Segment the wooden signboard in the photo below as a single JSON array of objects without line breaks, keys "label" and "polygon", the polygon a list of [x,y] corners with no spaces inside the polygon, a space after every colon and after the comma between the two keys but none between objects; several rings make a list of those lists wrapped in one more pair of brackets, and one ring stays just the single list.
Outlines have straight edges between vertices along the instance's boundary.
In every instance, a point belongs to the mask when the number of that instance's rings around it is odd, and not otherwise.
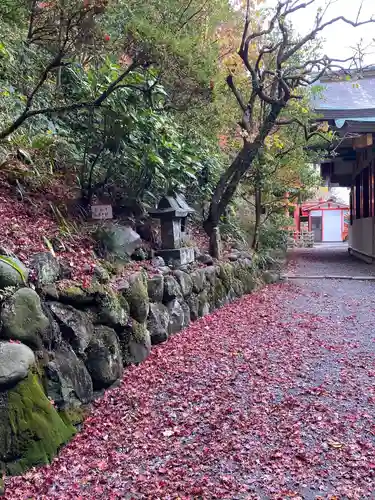
[{"label": "wooden signboard", "polygon": [[107,205],[101,204],[103,205],[97,204],[99,205],[92,205],[91,208],[92,218],[96,220],[102,220],[111,219],[113,218],[112,205]]}]

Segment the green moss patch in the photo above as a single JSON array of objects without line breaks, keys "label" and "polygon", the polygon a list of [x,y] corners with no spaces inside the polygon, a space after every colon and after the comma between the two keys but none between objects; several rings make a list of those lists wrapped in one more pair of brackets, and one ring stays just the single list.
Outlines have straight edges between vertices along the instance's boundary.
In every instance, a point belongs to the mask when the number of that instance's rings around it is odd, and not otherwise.
[{"label": "green moss patch", "polygon": [[228,263],[224,263],[219,266],[219,268],[218,275],[223,284],[226,289],[226,290],[230,290],[232,287],[234,276],[234,272],[232,264]]},{"label": "green moss patch", "polygon": [[49,463],[60,447],[68,441],[75,433],[75,428],[69,422],[64,422],[44,393],[40,384],[38,375],[30,372],[29,376],[8,393],[8,423],[10,427],[8,435],[9,441],[7,449],[16,460],[6,463],[7,472],[13,475],[20,474],[27,469],[33,466]]},{"label": "green moss patch", "polygon": [[146,322],[149,310],[149,300],[148,291],[147,278],[144,272],[140,272],[132,276],[130,280],[130,285],[129,289],[124,294],[125,298],[129,304],[130,308],[130,314],[133,319],[140,323]]}]

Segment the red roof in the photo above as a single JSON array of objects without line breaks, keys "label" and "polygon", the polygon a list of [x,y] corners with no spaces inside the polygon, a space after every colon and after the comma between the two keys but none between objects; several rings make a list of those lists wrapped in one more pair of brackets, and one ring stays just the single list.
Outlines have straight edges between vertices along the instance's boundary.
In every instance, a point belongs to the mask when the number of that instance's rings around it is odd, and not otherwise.
[{"label": "red roof", "polygon": [[307,211],[323,209],[328,208],[335,209],[333,208],[348,210],[349,206],[346,204],[333,201],[329,200],[320,200],[318,201],[313,201],[307,202],[302,204],[302,211]]}]

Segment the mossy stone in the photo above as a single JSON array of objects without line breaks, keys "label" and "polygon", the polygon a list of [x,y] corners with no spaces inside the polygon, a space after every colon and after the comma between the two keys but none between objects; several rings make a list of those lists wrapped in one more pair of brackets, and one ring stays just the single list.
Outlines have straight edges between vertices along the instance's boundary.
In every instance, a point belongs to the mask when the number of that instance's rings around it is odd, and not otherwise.
[{"label": "mossy stone", "polygon": [[146,324],[133,321],[132,329],[132,333],[129,344],[129,350],[132,361],[132,363],[138,364],[142,362],[147,358],[150,353],[151,349],[151,337]]},{"label": "mossy stone", "polygon": [[49,307],[59,324],[62,335],[62,337],[70,343],[75,351],[80,355],[83,355],[93,335],[93,326],[90,315],[85,313],[82,311],[77,309],[70,305],[66,305],[59,302],[50,302]]},{"label": "mossy stone", "polygon": [[218,276],[222,282],[227,291],[229,291],[232,287],[233,280],[234,278],[234,274],[233,265],[229,263],[224,263],[219,266],[218,271]]},{"label": "mossy stone", "polygon": [[123,372],[123,366],[121,356],[120,343],[114,330],[105,326],[99,326],[94,329],[94,334],[86,353],[86,366],[92,378],[94,389],[99,390],[108,387],[121,377]]},{"label": "mossy stone", "polygon": [[51,252],[41,252],[35,254],[31,256],[30,261],[30,268],[34,271],[36,283],[38,287],[55,283],[58,279],[61,271],[59,262],[56,257],[53,256]]},{"label": "mossy stone", "polygon": [[188,327],[191,321],[190,307],[189,306],[187,302],[188,301],[180,301],[180,304],[183,311],[183,323],[182,327],[184,328]]},{"label": "mossy stone", "polygon": [[170,319],[168,310],[166,306],[160,303],[152,303],[150,306],[150,310],[147,323],[147,327],[150,333],[152,345],[155,345],[165,341],[168,339],[168,331],[169,319]]},{"label": "mossy stone", "polygon": [[149,311],[149,298],[148,293],[147,278],[144,272],[139,272],[130,277],[129,281],[130,285],[128,289],[124,291],[124,296],[129,304],[130,308],[130,314],[133,319],[140,323],[144,323],[147,319]]},{"label": "mossy stone", "polygon": [[180,285],[179,284],[176,279],[172,276],[165,276],[164,281],[164,290],[163,301],[164,303],[168,303],[173,300],[177,298],[182,298],[182,294]]},{"label": "mossy stone", "polygon": [[73,285],[59,290],[59,300],[64,303],[72,305],[76,307],[82,307],[90,305],[96,302],[96,295],[97,291],[89,289],[84,289],[77,285]]},{"label": "mossy stone", "polygon": [[199,317],[198,311],[199,307],[199,300],[197,295],[195,294],[191,294],[186,300],[190,310],[190,317],[191,321],[196,321]]},{"label": "mossy stone", "polygon": [[112,289],[100,295],[98,302],[98,309],[97,319],[98,323],[109,326],[118,327],[122,327],[126,325],[128,321],[130,309],[129,304],[123,296],[116,294]]},{"label": "mossy stone", "polygon": [[280,276],[278,272],[268,270],[263,272],[261,277],[263,282],[266,284],[271,284],[276,283],[280,281]]},{"label": "mossy stone", "polygon": [[30,371],[29,376],[7,393],[7,420],[1,424],[6,427],[6,433],[2,433],[3,439],[0,443],[0,453],[1,461],[5,462],[6,472],[12,475],[20,474],[27,469],[33,466],[49,463],[61,446],[67,442],[75,433],[75,428],[69,423],[64,422],[44,393],[37,374]]},{"label": "mossy stone", "polygon": [[242,297],[244,294],[245,293],[244,286],[241,280],[234,278],[232,284],[232,290],[235,296],[238,297]]},{"label": "mossy stone", "polygon": [[6,287],[15,286],[24,286],[28,279],[29,272],[28,270],[21,261],[14,257],[6,256],[2,255],[0,258],[0,290]]},{"label": "mossy stone", "polygon": [[[184,326],[185,317],[185,313],[181,305],[182,300],[174,299],[167,304],[167,307],[169,314],[170,319],[169,320],[168,331],[170,335],[179,332]],[[189,314],[190,316],[190,311]]]},{"label": "mossy stone", "polygon": [[213,286],[211,294],[212,294],[212,302],[210,305],[214,308],[218,308],[222,307],[226,304],[227,300],[226,301],[227,295],[227,291],[224,285],[220,279],[216,279],[215,285]]},{"label": "mossy stone", "polygon": [[250,293],[257,287],[256,277],[252,267],[242,262],[237,262],[233,264],[234,271],[234,275],[237,279],[241,281],[242,285],[243,285],[244,293]]},{"label": "mossy stone", "polygon": [[138,322],[132,319],[131,324],[123,332],[119,333],[120,345],[124,367],[131,364],[138,364],[142,362],[147,358],[151,351],[151,336],[146,324]]},{"label": "mossy stone", "polygon": [[45,367],[45,381],[47,394],[54,400],[56,405],[59,409],[63,409],[80,406],[90,403],[93,398],[93,387],[92,380],[87,369],[84,364],[83,360],[79,358],[69,344],[62,344],[53,354],[53,358]]},{"label": "mossy stone", "polygon": [[193,285],[192,280],[189,274],[181,270],[177,270],[173,272],[176,279],[180,286],[183,297],[187,297],[188,296],[192,293]]},{"label": "mossy stone", "polygon": [[164,277],[162,276],[155,276],[148,280],[148,293],[149,297],[152,302],[162,302],[163,298],[164,290]]},{"label": "mossy stone", "polygon": [[4,302],[2,306],[1,317],[3,325],[1,335],[3,338],[17,340],[34,347],[40,348],[42,344],[42,336],[48,329],[50,325],[49,320],[42,310],[40,298],[36,292],[29,288],[22,288],[11,297]]},{"label": "mossy stone", "polygon": [[212,265],[212,266],[207,267],[205,270],[205,276],[208,283],[212,286],[214,286],[216,281],[216,267]]},{"label": "mossy stone", "polygon": [[198,315],[199,317],[203,317],[209,314],[210,310],[208,294],[206,290],[203,290],[202,292],[198,294]]},{"label": "mossy stone", "polygon": [[205,273],[205,269],[198,269],[189,275],[192,281],[192,288],[194,293],[200,293],[205,288],[206,280]]},{"label": "mossy stone", "polygon": [[63,410],[58,411],[60,417],[66,425],[71,426],[69,425],[77,426],[83,422],[88,415],[90,411],[88,406],[78,406],[76,407],[70,407]]}]

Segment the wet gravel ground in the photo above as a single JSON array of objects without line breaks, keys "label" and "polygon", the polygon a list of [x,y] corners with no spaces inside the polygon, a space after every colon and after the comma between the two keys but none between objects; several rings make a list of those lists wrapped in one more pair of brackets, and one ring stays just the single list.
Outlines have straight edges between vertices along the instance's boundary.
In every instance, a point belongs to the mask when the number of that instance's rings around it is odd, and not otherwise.
[{"label": "wet gravel ground", "polygon": [[[300,279],[291,281],[292,288],[298,293],[283,312],[283,321],[290,326],[290,318],[305,313],[307,321],[316,322],[316,327],[311,330],[309,335],[318,341],[320,349],[310,361],[304,375],[306,381],[319,389],[313,399],[308,398],[311,405],[324,404],[332,418],[327,419],[327,426],[337,443],[337,447],[328,444],[339,456],[337,462],[323,464],[329,471],[329,477],[319,483],[320,495],[329,498],[337,495],[341,498],[375,498],[375,447],[375,296],[375,281],[339,279]],[[328,245],[310,249],[296,250],[290,254],[290,275],[309,276],[324,275],[366,277],[375,275],[375,266],[367,264],[350,256],[345,245]],[[318,435],[309,429],[309,418],[304,421],[311,446],[316,445]],[[299,490],[303,498],[318,498],[315,489],[308,488]]]},{"label": "wet gravel ground", "polygon": [[[276,500],[293,499],[318,500],[375,499],[375,282],[347,280],[301,280],[269,286],[219,310],[197,322],[155,349],[145,363],[127,370],[121,386],[107,393],[96,405],[82,432],[65,448],[51,465],[29,472],[20,478],[7,479],[6,500],[27,499],[174,499]],[[349,258],[343,245],[293,252],[288,272],[298,274],[368,275],[372,267]]]},{"label": "wet gravel ground", "polygon": [[375,276],[375,265],[368,264],[349,255],[347,243],[339,243],[337,244],[321,244],[312,249],[296,249],[291,251],[290,255],[295,257],[298,261],[298,275],[302,274],[307,275],[357,276]]}]

